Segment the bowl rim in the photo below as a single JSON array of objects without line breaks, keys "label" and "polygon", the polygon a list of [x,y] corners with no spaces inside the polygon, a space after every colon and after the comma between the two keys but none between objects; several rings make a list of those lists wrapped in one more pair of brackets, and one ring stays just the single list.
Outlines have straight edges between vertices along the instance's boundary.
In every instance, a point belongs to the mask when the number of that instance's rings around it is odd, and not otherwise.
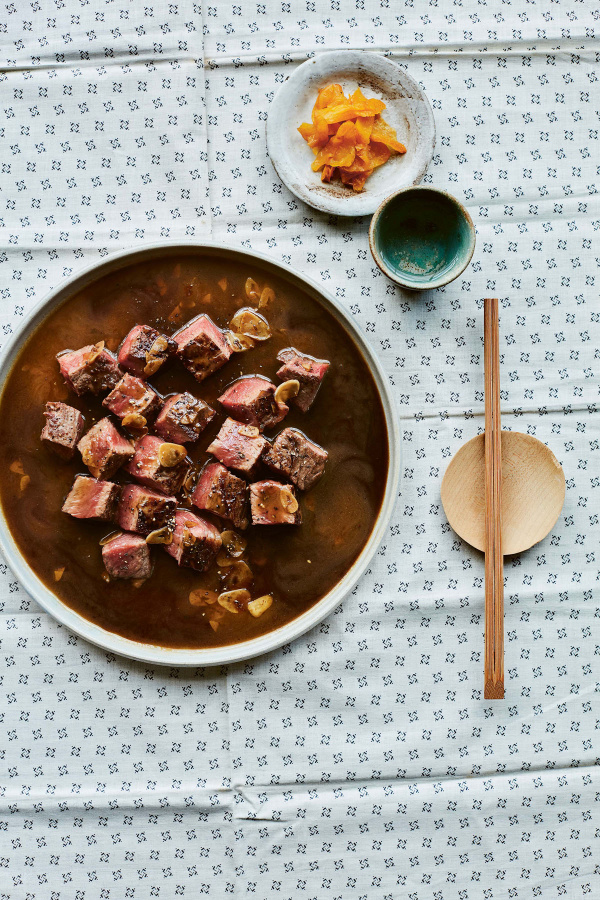
[{"label": "bowl rim", "polygon": [[389,380],[358,324],[329,291],[311,278],[259,251],[251,250],[237,243],[204,239],[153,242],[137,249],[123,249],[87,265],[63,279],[37,302],[0,350],[0,401],[9,374],[21,347],[50,312],[78,290],[117,269],[142,261],[146,256],[161,253],[168,256],[193,252],[215,252],[227,257],[238,255],[265,265],[289,282],[298,284],[325,305],[355,342],[370,370],[380,395],[388,434],[388,472],[380,511],[367,541],[353,565],[328,593],[305,612],[283,625],[254,639],[213,648],[173,648],[136,641],[104,629],[63,603],[41,580],[29,566],[14,540],[0,505],[0,548],[11,570],[29,595],[58,622],[96,646],[124,657],[157,665],[202,667],[237,662],[270,652],[294,640],[321,622],[356,585],[377,552],[385,534],[397,498],[400,475],[401,447],[398,415]]},{"label": "bowl rim", "polygon": [[[376,210],[371,220],[369,228],[369,244],[372,256],[378,267],[388,278],[407,290],[422,292],[444,286],[452,282],[462,274],[470,263],[474,253],[476,242],[476,230],[471,215],[463,204],[453,195],[446,191],[431,185],[418,184],[405,187],[396,191],[383,200]],[[387,265],[376,246],[376,231],[382,215],[390,203],[394,201],[398,196],[412,191],[425,191],[442,196],[451,201],[453,205],[457,207],[467,224],[470,236],[469,247],[464,259],[459,264],[444,275],[426,284],[421,285],[406,281],[394,270]]]},{"label": "bowl rim", "polygon": [[282,144],[284,133],[282,119],[286,113],[286,101],[288,90],[305,76],[309,79],[313,66],[332,68],[329,77],[333,77],[345,68],[377,74],[387,70],[390,79],[401,85],[411,103],[419,103],[424,123],[418,127],[423,157],[419,166],[412,175],[410,187],[416,185],[424,176],[432,160],[436,141],[436,127],[432,106],[425,91],[407,69],[383,52],[357,48],[327,49],[311,55],[293,70],[279,87],[272,101],[266,123],[266,138],[269,157],[276,173],[287,189],[303,202],[320,212],[345,217],[365,217],[373,214],[379,205],[383,190],[375,192],[368,190],[355,194],[351,191],[346,195],[336,196],[319,183],[319,192],[309,189],[307,179],[297,183],[292,174],[286,167]]}]

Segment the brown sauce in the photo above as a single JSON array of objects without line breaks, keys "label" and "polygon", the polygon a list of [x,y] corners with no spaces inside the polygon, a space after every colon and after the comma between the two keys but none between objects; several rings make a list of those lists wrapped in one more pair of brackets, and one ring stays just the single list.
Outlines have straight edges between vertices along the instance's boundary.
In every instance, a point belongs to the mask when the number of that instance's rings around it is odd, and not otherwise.
[{"label": "brown sauce", "polygon": [[[165,257],[129,267],[94,282],[50,314],[25,344],[9,375],[0,402],[0,502],[15,541],[32,570],[62,602],[99,626],[131,639],[171,647],[212,647],[251,639],[288,623],[322,598],[349,569],[367,541],[380,510],[388,469],[388,440],[384,414],[373,378],[358,348],[333,316],[308,294],[266,270],[199,254]],[[243,286],[248,276],[274,289],[276,296],[265,311],[273,336],[247,353],[235,354],[223,368],[200,384],[174,360],[149,381],[163,394],[187,390],[208,402],[219,413],[197,443],[186,446],[198,467],[208,458],[205,451],[225,418],[216,397],[239,375],[259,373],[278,383],[276,354],[288,345],[332,362],[315,403],[306,415],[293,407],[283,423],[265,434],[270,438],[287,425],[299,428],[330,453],[324,477],[311,491],[301,495],[302,526],[251,526],[244,532],[249,542],[245,558],[254,575],[253,597],[272,592],[275,602],[261,618],[227,613],[215,632],[208,624],[208,608],[191,605],[187,597],[194,588],[220,589],[216,569],[204,574],[180,567],[159,547],[154,548],[155,574],[138,589],[130,581],[105,582],[99,540],[114,528],[102,522],[75,520],[60,510],[77,472],[88,474],[78,453],[72,462],[63,462],[40,443],[44,407],[47,400],[63,400],[86,414],[86,429],[107,412],[90,393],[79,398],[67,389],[54,356],[65,348],[75,349],[103,339],[113,351],[134,324],[147,323],[170,335],[199,312],[207,312],[219,326],[226,327],[235,310],[247,304]],[[228,527],[221,519],[212,518],[221,531]],[[130,480],[121,470],[114,481]],[[217,283],[227,278],[225,291]],[[65,567],[58,582],[55,573]]]}]

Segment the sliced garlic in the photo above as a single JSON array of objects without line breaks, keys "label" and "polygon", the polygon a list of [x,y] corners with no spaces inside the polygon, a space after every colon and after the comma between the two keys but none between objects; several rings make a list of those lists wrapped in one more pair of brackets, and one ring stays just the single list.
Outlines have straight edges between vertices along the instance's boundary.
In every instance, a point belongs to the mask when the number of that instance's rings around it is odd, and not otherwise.
[{"label": "sliced garlic", "polygon": [[274,398],[277,403],[285,403],[290,399],[298,395],[300,388],[300,384],[298,380],[294,379],[290,379],[280,384],[275,391]]},{"label": "sliced garlic", "polygon": [[227,571],[224,577],[224,585],[231,591],[240,588],[247,588],[252,584],[253,578],[253,574],[249,566],[244,562],[240,560],[232,560],[227,568]]},{"label": "sliced garlic", "polygon": [[232,613],[238,613],[250,600],[251,596],[248,590],[231,590],[220,594],[217,599],[220,606]]},{"label": "sliced garlic", "polygon": [[263,316],[252,309],[246,307],[238,310],[231,320],[230,325],[231,329],[237,334],[245,335],[255,340],[263,341],[268,339],[271,335],[269,324]]},{"label": "sliced garlic", "polygon": [[216,603],[218,597],[217,592],[206,589],[200,589],[200,588],[191,591],[188,598],[191,605],[196,606],[212,605],[212,604]]},{"label": "sliced garlic", "polygon": [[260,298],[260,294],[259,290],[258,285],[255,280],[250,277],[248,277],[245,283],[245,292],[248,299],[254,301],[258,301]]},{"label": "sliced garlic", "polygon": [[259,300],[259,308],[263,308],[269,305],[275,298],[275,294],[272,288],[268,287],[264,287]]},{"label": "sliced garlic", "polygon": [[132,428],[137,430],[145,428],[147,425],[147,421],[145,417],[138,413],[128,413],[123,417],[122,422],[123,427],[128,428]]},{"label": "sliced garlic", "polygon": [[143,371],[146,376],[149,377],[156,373],[161,366],[163,361],[160,359],[154,358],[149,361],[145,366]]},{"label": "sliced garlic", "polygon": [[168,341],[165,336],[159,335],[155,340],[150,348],[146,354],[146,361],[149,362],[153,358],[164,352],[168,349]]},{"label": "sliced garlic", "polygon": [[240,425],[238,428],[238,433],[244,436],[253,438],[258,437],[260,433],[260,429],[256,426],[250,425]]},{"label": "sliced garlic", "polygon": [[283,508],[290,514],[297,512],[298,508],[298,502],[291,489],[292,488],[285,487],[280,490],[280,501]]},{"label": "sliced garlic", "polygon": [[267,594],[248,602],[247,607],[249,613],[254,617],[258,617],[260,616],[269,609],[273,602],[273,595]]},{"label": "sliced garlic", "polygon": [[66,566],[64,566],[54,570],[54,578],[55,582],[56,582],[60,581],[65,571]]},{"label": "sliced garlic", "polygon": [[162,544],[167,545],[171,543],[173,539],[173,532],[166,526],[154,530],[147,535],[145,539],[147,544]]},{"label": "sliced garlic", "polygon": [[242,555],[247,545],[246,539],[232,530],[225,530],[221,534],[222,545],[230,557],[238,557]]},{"label": "sliced garlic", "polygon": [[236,334],[230,330],[225,330],[224,335],[227,342],[233,352],[244,352],[254,347],[254,342],[251,338],[244,334]]},{"label": "sliced garlic", "polygon": [[180,463],[186,456],[186,449],[182,445],[166,442],[161,444],[158,453],[159,461],[161,465],[167,468],[173,467]]},{"label": "sliced garlic", "polygon": [[217,556],[216,559],[217,566],[221,568],[230,566],[234,564],[235,560],[227,554],[227,552],[222,549]]}]

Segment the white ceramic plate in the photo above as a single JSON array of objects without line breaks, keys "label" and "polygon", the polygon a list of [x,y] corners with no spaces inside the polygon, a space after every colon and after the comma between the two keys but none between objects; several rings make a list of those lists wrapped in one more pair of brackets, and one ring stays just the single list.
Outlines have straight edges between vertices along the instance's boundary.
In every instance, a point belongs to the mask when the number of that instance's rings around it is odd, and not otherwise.
[{"label": "white ceramic plate", "polygon": [[61,602],[34,573],[21,554],[0,511],[0,548],[13,572],[30,595],[55,619],[94,644],[124,656],[152,663],[176,666],[203,666],[234,662],[269,652],[303,634],[324,619],[354,586],[369,565],[384,535],[396,499],[400,468],[400,440],[395,407],[389,383],[375,355],[349,315],[329,293],[315,283],[287,267],[274,262],[268,256],[210,242],[190,243],[153,244],[139,251],[124,251],[89,267],[64,281],[41,301],[11,337],[3,349],[0,360],[0,389],[4,387],[5,380],[20,349],[30,335],[52,310],[88,284],[118,269],[141,262],[150,257],[179,255],[188,253],[222,257],[225,266],[229,260],[252,262],[259,260],[262,267],[317,299],[340,323],[351,336],[369,366],[381,397],[388,432],[389,465],[385,491],[379,516],[368,540],[357,560],[338,584],[317,603],[303,614],[285,625],[253,640],[211,649],[170,648],[134,641],[108,631],[88,620]]},{"label": "white ceramic plate", "polygon": [[[318,210],[339,215],[359,216],[372,214],[385,198],[396,191],[420,182],[432,157],[435,144],[435,127],[432,109],[426,96],[413,79],[399,66],[380,54],[358,50],[342,50],[320,54],[300,65],[280,88],[272,103],[267,122],[267,145],[270,158],[282,182],[298,197]],[[363,192],[357,193],[337,180],[327,184],[320,181],[320,173],[310,170],[315,154],[297,130],[301,123],[311,121],[311,114],[318,91],[332,82],[341,84],[346,96],[359,86],[367,98],[375,97],[384,101],[387,107],[381,116],[396,130],[398,139],[408,148],[404,155],[395,155],[385,164],[376,169],[368,179]]]}]

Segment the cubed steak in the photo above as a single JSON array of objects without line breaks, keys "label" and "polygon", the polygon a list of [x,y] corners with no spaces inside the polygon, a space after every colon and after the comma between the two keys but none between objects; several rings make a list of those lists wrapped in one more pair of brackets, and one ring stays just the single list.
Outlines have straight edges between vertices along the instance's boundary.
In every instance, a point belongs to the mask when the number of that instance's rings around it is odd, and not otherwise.
[{"label": "cubed steak", "polygon": [[261,435],[258,427],[238,422],[231,418],[227,418],[221,427],[219,433],[206,450],[211,453],[225,466],[236,469],[245,473],[251,473],[268,444],[267,440]]},{"label": "cubed steak", "polygon": [[117,515],[117,523],[123,530],[146,535],[151,532],[165,527],[172,531],[174,527],[174,519],[178,501],[172,496],[166,496],[141,485],[129,484],[122,488]]},{"label": "cubed steak", "polygon": [[207,315],[203,314],[193,319],[172,336],[177,344],[177,355],[185,366],[198,381],[202,380],[225,364],[230,358],[232,351],[223,333]]},{"label": "cubed steak", "polygon": [[155,430],[164,439],[178,443],[193,442],[197,441],[200,435],[215,416],[215,412],[208,404],[189,393],[185,392],[168,397],[164,403],[155,423]]},{"label": "cubed steak", "polygon": [[102,557],[106,570],[111,577],[118,579],[139,579],[144,580],[151,576],[153,567],[150,547],[142,537],[136,534],[124,533],[112,539],[102,547]]},{"label": "cubed steak", "polygon": [[147,435],[135,444],[135,453],[127,466],[127,471],[139,482],[166,495],[176,495],[181,488],[189,470],[189,463],[186,457],[185,448],[178,444],[168,443],[153,435]]},{"label": "cubed steak", "polygon": [[119,432],[107,416],[95,424],[79,441],[78,447],[84,463],[95,478],[109,478],[125,463],[133,457],[134,449],[129,441]]},{"label": "cubed steak", "polygon": [[261,431],[278,423],[288,414],[289,408],[286,404],[275,400],[275,385],[265,377],[251,375],[242,377],[233,382],[218,399],[229,415],[233,418],[244,423],[258,427]]},{"label": "cubed steak", "polygon": [[143,428],[160,407],[161,399],[157,392],[138,377],[126,373],[103,401],[103,405],[122,421],[125,427],[132,428]]},{"label": "cubed steak", "polygon": [[78,519],[96,518],[105,521],[113,521],[117,508],[120,491],[119,486],[111,482],[98,480],[89,476],[78,475],[75,480],[61,510]]},{"label": "cubed steak", "polygon": [[284,364],[277,372],[277,376],[283,381],[296,380],[300,382],[300,389],[293,401],[302,412],[307,412],[315,399],[325,375],[330,365],[330,361],[313,358],[309,355],[302,353],[293,347],[283,348],[278,354],[277,359]]},{"label": "cubed steak", "polygon": [[174,558],[180,566],[188,566],[200,572],[206,571],[213,564],[222,544],[220,533],[215,526],[204,519],[186,510],[178,509],[175,515],[175,528],[172,543],[164,545],[164,549]]},{"label": "cubed steak", "polygon": [[201,509],[211,512],[220,517],[231,521],[236,528],[245,529],[249,523],[247,509],[247,485],[245,481],[239,478],[218,462],[206,463],[200,474],[199,479],[191,498],[194,505]]},{"label": "cubed steak", "polygon": [[57,355],[60,371],[68,385],[79,395],[90,392],[96,395],[111,390],[121,378],[123,374],[114,355],[105,348],[103,340],[94,345],[88,345],[76,351],[65,350]]},{"label": "cubed steak", "polygon": [[47,402],[44,413],[46,421],[40,436],[42,442],[60,457],[66,460],[72,459],[84,428],[84,417],[80,411],[62,402]]},{"label": "cubed steak", "polygon": [[270,480],[266,480],[250,484],[250,500],[252,524],[260,525],[301,524],[301,512],[292,486]]},{"label": "cubed steak", "polygon": [[135,325],[125,338],[118,351],[118,362],[126,370],[140,378],[147,378],[156,373],[170,355],[176,351],[177,345],[173,340],[148,325]]},{"label": "cubed steak", "polygon": [[294,428],[287,428],[278,434],[263,457],[264,462],[271,468],[288,478],[295,486],[304,491],[313,487],[323,474],[328,454],[321,446],[311,441],[300,431]]}]

